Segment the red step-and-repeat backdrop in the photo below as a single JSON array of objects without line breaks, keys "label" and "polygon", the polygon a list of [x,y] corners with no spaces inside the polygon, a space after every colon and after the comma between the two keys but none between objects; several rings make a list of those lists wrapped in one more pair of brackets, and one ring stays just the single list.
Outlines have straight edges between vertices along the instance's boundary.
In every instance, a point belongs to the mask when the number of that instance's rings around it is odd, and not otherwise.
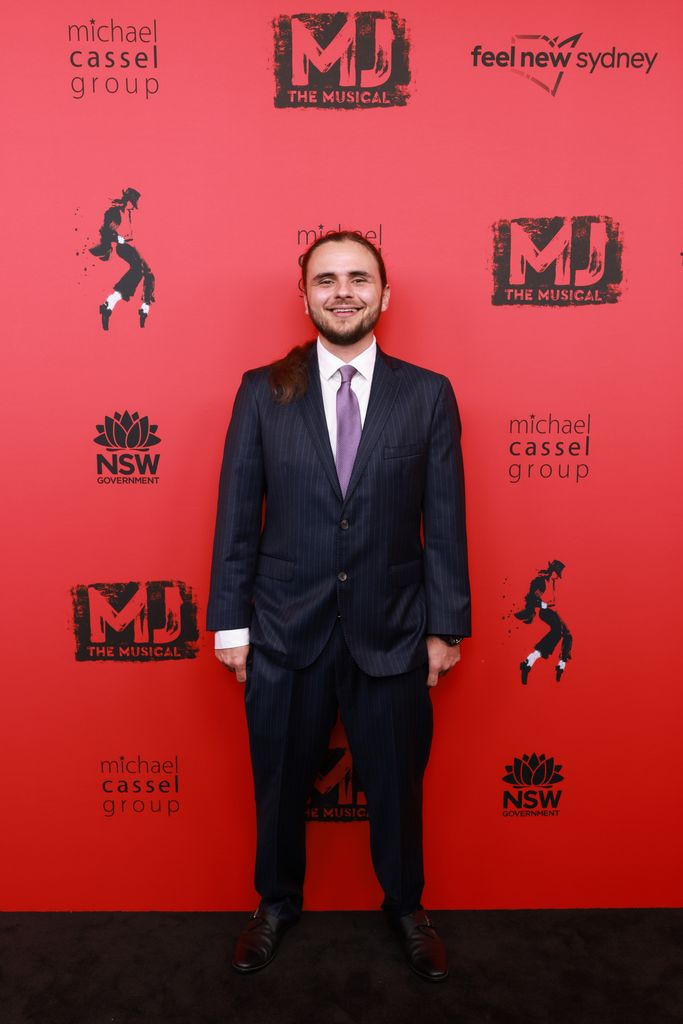
[{"label": "red step-and-repeat backdrop", "polygon": [[[6,338],[3,667],[3,904],[6,909],[253,909],[254,808],[241,684],[218,663],[204,625],[218,476],[225,431],[240,375],[312,337],[301,299],[298,260],[312,239],[339,226],[359,231],[381,247],[394,291],[377,336],[387,351],[450,376],[462,409],[475,636],[463,644],[462,662],[432,693],[437,731],[425,785],[426,906],[453,908],[666,905],[681,904],[681,711],[679,627],[680,524],[673,514],[679,489],[681,210],[680,122],[682,19],[679,2],[484,3],[473,5],[403,0],[393,10],[340,10],[325,0],[300,8],[268,2],[65,3],[42,0],[6,12],[2,68],[9,121],[3,132],[3,333]],[[307,908],[375,908],[382,898],[370,864],[365,801],[339,728],[310,798]],[[124,277],[123,297],[104,318],[101,309]],[[520,666],[541,645],[525,685]],[[542,592],[547,608],[535,615],[531,592]]]}]

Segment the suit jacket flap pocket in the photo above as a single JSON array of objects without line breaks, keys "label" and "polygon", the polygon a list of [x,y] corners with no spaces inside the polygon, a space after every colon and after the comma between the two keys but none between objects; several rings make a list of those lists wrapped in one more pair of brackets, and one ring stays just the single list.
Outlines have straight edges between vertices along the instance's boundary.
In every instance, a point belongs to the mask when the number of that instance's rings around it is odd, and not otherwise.
[{"label": "suit jacket flap pocket", "polygon": [[414,443],[395,446],[384,446],[384,459],[404,458],[421,455],[425,453],[427,449],[425,443]]},{"label": "suit jacket flap pocket", "polygon": [[391,585],[400,587],[421,582],[424,575],[422,559],[418,559],[403,563],[389,567],[389,574]]},{"label": "suit jacket flap pocket", "polygon": [[292,579],[294,571],[294,563],[289,561],[263,554],[259,554],[257,562],[256,574],[274,579],[285,581]]}]

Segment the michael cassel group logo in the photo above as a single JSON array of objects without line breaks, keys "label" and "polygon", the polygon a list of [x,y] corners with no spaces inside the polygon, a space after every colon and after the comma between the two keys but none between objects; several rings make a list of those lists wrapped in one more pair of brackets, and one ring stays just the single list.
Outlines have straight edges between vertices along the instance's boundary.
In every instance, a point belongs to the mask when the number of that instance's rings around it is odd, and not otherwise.
[{"label": "michael cassel group logo", "polygon": [[555,416],[550,412],[539,415],[527,412],[523,415],[509,418],[507,430],[508,481],[515,484],[528,481],[569,480],[579,484],[589,476],[591,437],[591,412],[578,416]]},{"label": "michael cassel group logo", "polygon": [[564,76],[575,68],[590,75],[606,71],[628,71],[648,75],[652,70],[658,55],[657,51],[625,50],[614,44],[606,48],[576,49],[584,33],[580,32],[566,37],[557,34],[553,36],[541,33],[512,34],[510,46],[501,48],[476,44],[470,52],[473,67],[481,70],[492,69],[496,71],[507,69],[526,78],[552,96],[556,95]]},{"label": "michael cassel group logo", "polygon": [[598,215],[503,219],[493,224],[493,281],[492,304],[499,305],[585,306],[618,302],[621,294],[623,244],[619,224],[610,217]]},{"label": "michael cassel group logo", "polygon": [[125,409],[123,413],[115,412],[113,416],[105,416],[103,423],[95,425],[98,432],[93,442],[107,451],[97,453],[97,483],[107,485],[132,484],[141,485],[158,484],[157,474],[160,457],[159,452],[149,453],[150,449],[159,444],[161,439],[157,435],[158,425],[149,423],[149,417]]},{"label": "michael cassel group logo", "polygon": [[102,808],[105,817],[112,818],[148,816],[155,814],[170,817],[180,812],[180,772],[178,755],[165,759],[143,758],[138,754],[134,757],[127,758],[122,755],[111,759],[100,760],[100,788],[103,795]]},{"label": "michael cassel group logo", "polygon": [[506,772],[502,780],[512,788],[503,790],[503,816],[512,817],[540,816],[551,817],[558,815],[562,790],[555,787],[565,778],[560,773],[563,766],[555,763],[555,759],[544,754],[533,753],[514,758],[513,763],[505,766]]},{"label": "michael cassel group logo", "polygon": [[409,97],[408,86],[410,82],[409,49],[405,20],[390,11],[360,11],[362,12],[306,13],[279,16],[274,22],[274,65],[276,89],[274,102],[276,107],[332,108],[343,109],[405,105]]},{"label": "michael cassel group logo", "polygon": [[77,661],[158,661],[196,658],[198,647],[197,610],[191,589],[181,581],[153,581],[143,582],[78,584],[72,590]]},{"label": "michael cassel group logo", "polygon": [[159,54],[156,18],[146,24],[128,24],[116,21],[112,18],[101,20],[91,18],[79,23],[71,23],[66,26],[69,72],[72,76],[70,85],[72,98],[77,99],[117,95],[134,95],[148,100],[157,94],[159,89]]}]

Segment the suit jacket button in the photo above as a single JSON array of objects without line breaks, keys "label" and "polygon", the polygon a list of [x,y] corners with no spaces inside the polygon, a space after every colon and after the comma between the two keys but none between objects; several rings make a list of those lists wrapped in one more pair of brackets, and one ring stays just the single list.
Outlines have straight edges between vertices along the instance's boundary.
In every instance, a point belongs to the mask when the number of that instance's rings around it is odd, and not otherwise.
[{"label": "suit jacket button", "polygon": [[347,519],[342,519],[340,523],[340,525],[341,529],[346,530],[348,529],[349,525],[349,523]]},{"label": "suit jacket button", "polygon": [[337,577],[340,582],[345,582],[347,579],[347,573],[343,571],[339,572]]}]

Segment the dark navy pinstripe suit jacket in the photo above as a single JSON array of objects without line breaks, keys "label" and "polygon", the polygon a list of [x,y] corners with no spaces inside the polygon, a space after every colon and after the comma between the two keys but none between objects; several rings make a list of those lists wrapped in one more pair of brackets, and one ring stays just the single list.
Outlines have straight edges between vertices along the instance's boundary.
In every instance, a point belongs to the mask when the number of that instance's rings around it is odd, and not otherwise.
[{"label": "dark navy pinstripe suit jacket", "polygon": [[220,483],[207,624],[209,630],[249,627],[252,642],[285,667],[296,669],[312,664],[328,640],[338,615],[353,659],[370,676],[386,676],[406,672],[427,661],[425,637],[431,633],[470,635],[470,607],[459,418],[453,388],[446,377],[383,354],[378,348],[366,418],[346,497],[342,499],[325,419],[315,344],[309,355],[309,387],[305,396],[287,405],[276,405],[270,392],[267,366],[243,374],[226,440]]}]

